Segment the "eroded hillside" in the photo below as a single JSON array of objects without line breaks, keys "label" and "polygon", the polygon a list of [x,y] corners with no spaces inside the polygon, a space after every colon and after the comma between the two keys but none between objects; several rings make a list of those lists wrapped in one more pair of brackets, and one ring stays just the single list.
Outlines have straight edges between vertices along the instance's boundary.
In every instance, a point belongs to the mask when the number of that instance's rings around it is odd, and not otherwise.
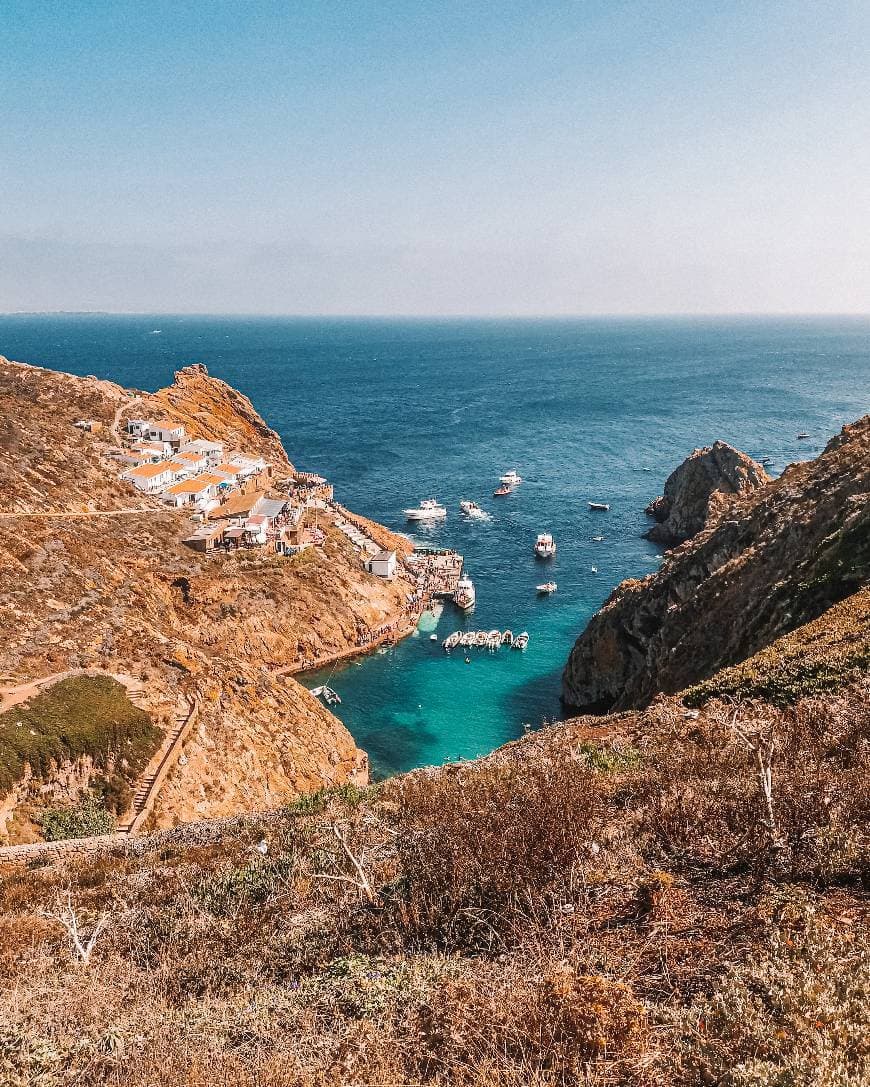
[{"label": "eroded hillside", "polygon": [[[321,544],[289,558],[266,548],[200,555],[181,542],[190,530],[190,517],[182,510],[172,511],[118,479],[120,468],[108,455],[117,445],[110,429],[120,408],[122,418],[160,411],[189,428],[189,436],[215,438],[271,459],[275,480],[293,471],[279,441],[244,397],[196,367],[180,372],[176,384],[142,404],[118,386],[5,362],[0,367],[7,447],[17,449],[17,458],[3,457],[4,486],[18,515],[0,517],[0,577],[5,589],[0,621],[0,686],[10,687],[65,672],[96,668],[142,681],[147,707],[167,726],[177,708],[195,701],[202,711],[181,759],[161,792],[155,818],[159,824],[267,807],[327,784],[366,779],[366,760],[340,722],[288,674],[304,660],[326,659],[356,645],[361,631],[373,630],[404,615],[409,581],[386,582],[365,572],[355,549],[324,512],[320,517]],[[88,433],[73,425],[83,418],[104,424]],[[389,543],[387,530],[373,528]]]}]

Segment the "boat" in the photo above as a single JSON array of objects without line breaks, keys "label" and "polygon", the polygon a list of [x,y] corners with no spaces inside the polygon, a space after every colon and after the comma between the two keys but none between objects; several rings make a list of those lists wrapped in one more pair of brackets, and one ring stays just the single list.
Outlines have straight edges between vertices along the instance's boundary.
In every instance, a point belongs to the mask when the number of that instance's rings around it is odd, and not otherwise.
[{"label": "boat", "polygon": [[491,630],[487,636],[487,648],[493,651],[499,649],[502,643],[502,634],[500,630]]},{"label": "boat", "polygon": [[808,439],[810,437],[810,433],[802,432],[797,434],[797,439],[800,440]]},{"label": "boat", "polygon": [[322,697],[327,704],[341,704],[341,697],[330,687],[323,685],[311,689],[310,693],[316,697]]},{"label": "boat", "polygon": [[466,632],[461,636],[460,643],[463,647],[469,647],[475,644],[475,632]]},{"label": "boat", "polygon": [[594,565],[590,568],[592,573],[597,574],[598,572],[598,568]]},{"label": "boat", "polygon": [[524,631],[519,634],[514,640],[513,645],[513,649],[525,650],[529,642],[529,633]]},{"label": "boat", "polygon": [[591,538],[593,542],[603,542],[605,539],[605,537],[601,535],[596,535]]},{"label": "boat", "polygon": [[456,606],[465,611],[469,610],[474,607],[476,599],[476,594],[472,580],[468,574],[463,573],[458,580],[453,595],[453,601]]},{"label": "boat", "polygon": [[480,648],[484,647],[486,643],[488,635],[485,631],[478,631],[475,635],[473,644],[477,647]]},{"label": "boat", "polygon": [[502,644],[504,645],[511,646],[513,642],[513,635],[511,630],[506,630],[502,636]]},{"label": "boat", "polygon": [[462,636],[460,631],[456,631],[444,638],[443,647],[447,652],[459,644]]},{"label": "boat", "polygon": [[542,533],[538,535],[534,548],[536,556],[544,559],[553,557],[556,552],[556,545],[553,536],[548,533]]},{"label": "boat", "polygon": [[430,641],[437,641],[438,639],[438,635],[434,633],[430,635]]},{"label": "boat", "polygon": [[508,485],[500,485],[493,493],[493,497],[500,497],[508,495],[511,493],[511,487]]},{"label": "boat", "polygon": [[762,457],[759,462],[762,466],[766,466],[772,463],[772,457]]},{"label": "boat", "polygon": [[479,519],[489,519],[489,514],[473,501],[467,500],[462,500],[459,504],[461,511],[468,517]]},{"label": "boat", "polygon": [[590,510],[609,511],[610,507],[609,503],[594,502],[590,501],[588,503]]},{"label": "boat", "polygon": [[543,583],[536,586],[537,592],[543,595],[548,595],[554,593],[557,589],[557,583],[552,581]]},{"label": "boat", "polygon": [[499,482],[504,485],[510,486],[514,486],[522,482],[522,478],[518,474],[515,469],[512,469],[499,477]]},{"label": "boat", "polygon": [[403,511],[407,520],[412,521],[423,521],[442,520],[447,517],[447,508],[441,505],[434,498],[422,500],[419,507],[412,508],[408,508]]}]

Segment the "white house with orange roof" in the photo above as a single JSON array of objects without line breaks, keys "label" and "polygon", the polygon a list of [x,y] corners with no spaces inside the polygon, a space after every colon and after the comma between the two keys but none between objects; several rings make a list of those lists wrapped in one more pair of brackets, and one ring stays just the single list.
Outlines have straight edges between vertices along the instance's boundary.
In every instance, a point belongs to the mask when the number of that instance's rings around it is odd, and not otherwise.
[{"label": "white house with orange roof", "polygon": [[141,440],[132,443],[131,449],[135,452],[140,452],[150,454],[154,460],[162,459],[172,455],[172,446],[167,442],[159,441]]},{"label": "white house with orange roof", "polygon": [[173,461],[186,465],[190,472],[198,472],[204,470],[209,464],[208,457],[203,453],[196,451],[183,449],[173,455]]},{"label": "white house with orange roof", "polygon": [[201,509],[210,509],[218,504],[218,495],[226,488],[226,484],[222,477],[214,474],[204,474],[190,478],[178,481],[167,486],[160,497],[168,504],[177,507],[188,505],[194,505]]},{"label": "white house with orange roof", "polygon": [[224,446],[223,442],[204,439],[196,439],[183,442],[180,448],[180,452],[191,452],[200,454],[206,457],[209,464],[213,466],[224,459]]},{"label": "white house with orange roof", "polygon": [[175,423],[170,420],[159,420],[150,423],[147,435],[148,440],[157,440],[169,443],[173,449],[178,449],[183,441],[185,434],[185,429],[183,425]]},{"label": "white house with orange roof", "polygon": [[147,437],[152,424],[150,420],[144,419],[131,419],[127,421],[126,428],[129,435],[136,437]]},{"label": "white house with orange roof", "polygon": [[131,483],[138,489],[146,493],[156,493],[161,491],[173,481],[173,475],[166,462],[150,463],[151,462],[138,465],[123,472],[121,478]]}]

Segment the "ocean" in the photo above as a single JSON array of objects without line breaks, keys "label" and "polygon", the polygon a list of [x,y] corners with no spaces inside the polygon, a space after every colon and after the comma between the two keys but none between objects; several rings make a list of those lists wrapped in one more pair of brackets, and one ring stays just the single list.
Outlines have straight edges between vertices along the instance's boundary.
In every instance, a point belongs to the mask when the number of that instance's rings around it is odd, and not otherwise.
[{"label": "ocean", "polygon": [[[175,368],[196,361],[245,392],[281,437],[296,467],[326,474],[342,503],[397,530],[409,531],[401,510],[435,496],[450,510],[446,523],[414,533],[422,544],[454,547],[462,553],[477,588],[477,607],[465,622],[451,606],[424,618],[423,629],[397,646],[304,681],[329,682],[343,698],[338,712],[380,775],[455,759],[475,757],[560,715],[558,678],[574,639],[619,581],[655,571],[661,550],[641,537],[648,523],[643,511],[674,467],[694,448],[721,438],[756,457],[770,457],[774,475],[790,462],[815,455],[842,425],[867,411],[870,373],[870,318],[755,318],[499,320],[292,319],[176,316],[0,315],[0,355],[150,390],[170,382]],[[445,655],[439,640],[461,627],[528,630],[528,651]],[[532,544],[540,531],[553,532],[559,549],[551,562],[536,561]],[[515,467],[525,481],[507,498],[491,497],[500,473]],[[473,499],[493,514],[489,522],[468,522],[457,509],[462,498]],[[558,582],[556,594],[540,599],[534,586],[545,579]],[[589,500],[611,503],[608,513],[589,511]]]}]

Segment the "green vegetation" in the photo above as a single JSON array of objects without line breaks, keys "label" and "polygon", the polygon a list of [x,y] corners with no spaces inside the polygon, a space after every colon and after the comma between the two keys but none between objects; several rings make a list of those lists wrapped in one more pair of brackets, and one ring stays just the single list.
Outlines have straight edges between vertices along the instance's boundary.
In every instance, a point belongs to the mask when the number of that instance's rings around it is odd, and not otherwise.
[{"label": "green vegetation", "polygon": [[584,742],[579,745],[579,753],[589,768],[604,773],[617,773],[639,768],[642,761],[641,753],[635,748],[630,746],[608,747],[589,742]]},{"label": "green vegetation", "polygon": [[115,821],[112,815],[92,797],[87,797],[75,806],[47,809],[40,817],[46,841],[52,841],[80,838],[111,833],[115,828]]},{"label": "green vegetation", "polygon": [[832,608],[820,618],[795,630],[740,664],[720,671],[712,678],[688,689],[683,697],[688,706],[700,706],[714,698],[761,699],[781,707],[793,704],[800,699],[836,692],[870,672],[870,590],[864,589]]},{"label": "green vegetation", "polygon": [[309,815],[323,812],[329,807],[331,802],[336,802],[351,807],[358,807],[363,800],[372,799],[378,790],[378,785],[361,788],[351,783],[346,783],[342,785],[321,789],[309,794],[302,795],[288,805],[285,810],[288,815]]},{"label": "green vegetation", "polygon": [[115,774],[132,781],[148,762],[161,741],[162,733],[147,713],[130,702],[123,685],[107,676],[81,676],[60,681],[37,695],[26,704],[13,707],[0,716],[0,795],[4,794],[23,778],[28,764],[37,779],[46,777],[53,765],[85,756],[91,757],[97,767],[104,768],[114,759]]}]

